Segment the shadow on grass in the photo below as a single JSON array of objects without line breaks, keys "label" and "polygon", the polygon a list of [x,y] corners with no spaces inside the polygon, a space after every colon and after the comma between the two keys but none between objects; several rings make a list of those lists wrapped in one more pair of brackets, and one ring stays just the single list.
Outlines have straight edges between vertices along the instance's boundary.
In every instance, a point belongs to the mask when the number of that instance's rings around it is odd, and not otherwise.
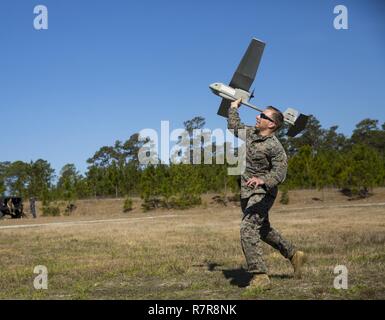
[{"label": "shadow on grass", "polygon": [[214,271],[218,271],[214,269],[217,267],[222,266],[222,264],[220,264],[213,262],[207,262],[203,264],[194,264],[191,266],[201,268],[206,268],[207,266],[207,270],[212,272]]},{"label": "shadow on grass", "polygon": [[270,278],[283,279],[293,279],[294,277],[294,275],[284,274],[273,274],[269,275]]},{"label": "shadow on grass", "polygon": [[214,263],[207,263],[208,272],[209,271],[215,271],[215,268],[219,266],[222,266],[222,264]]},{"label": "shadow on grass", "polygon": [[[230,284],[238,287],[243,288],[248,286],[253,277],[253,274],[248,272],[245,268],[231,269],[225,269],[219,270],[215,268],[223,265],[215,262],[206,262],[205,266],[207,267],[208,271],[213,272],[218,271],[222,271],[225,278],[230,280]],[[272,278],[281,279],[290,279],[294,277],[292,275],[284,274],[273,274],[268,276]],[[196,266],[203,267],[205,264],[193,265]]]},{"label": "shadow on grass", "polygon": [[250,282],[253,277],[253,275],[246,270],[242,268],[237,269],[221,270],[226,279],[230,279],[230,283],[231,285],[235,285],[241,288],[246,287],[248,286]]},{"label": "shadow on grass", "polygon": [[[230,283],[231,285],[235,285],[241,288],[247,287],[252,279],[253,278],[253,274],[242,268],[237,269],[221,270],[226,279],[230,279]],[[273,274],[268,276],[271,278],[280,279],[292,279],[293,277],[292,275],[284,274]]]}]

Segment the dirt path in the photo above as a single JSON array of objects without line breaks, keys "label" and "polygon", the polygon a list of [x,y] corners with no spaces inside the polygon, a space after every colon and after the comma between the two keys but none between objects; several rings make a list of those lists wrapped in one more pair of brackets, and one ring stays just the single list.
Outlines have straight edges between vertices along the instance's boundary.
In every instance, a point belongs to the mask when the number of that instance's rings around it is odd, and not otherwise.
[{"label": "dirt path", "polygon": [[55,222],[36,224],[32,224],[14,225],[4,226],[0,227],[0,231],[2,229],[6,229],[29,228],[39,227],[54,226],[63,226],[84,225],[102,223],[122,223],[134,221],[138,220],[142,220],[160,218],[176,217],[179,215],[162,215],[158,216],[154,216],[137,218],[120,218],[110,219],[88,220],[77,221],[59,222]]},{"label": "dirt path", "polygon": [[[90,220],[73,221],[59,222],[37,223],[14,225],[0,226],[0,230],[11,229],[28,228],[32,228],[52,226],[66,226],[83,225],[103,223],[124,223],[142,220],[162,218],[168,218],[182,216],[175,214],[170,214],[168,215],[161,215],[145,217],[125,218],[102,219]],[[335,205],[313,206],[302,207],[282,208],[273,209],[272,212],[288,212],[304,210],[321,210],[325,209],[346,208],[369,207],[380,207],[385,206],[385,202],[381,202],[379,203],[351,204]]]},{"label": "dirt path", "polygon": [[379,203],[375,203],[355,204],[330,205],[318,206],[298,207],[287,208],[281,209],[280,208],[275,210],[273,208],[273,211],[278,212],[285,212],[301,210],[309,209],[312,210],[326,209],[347,208],[368,207],[380,207],[385,206],[385,202],[381,202]]}]

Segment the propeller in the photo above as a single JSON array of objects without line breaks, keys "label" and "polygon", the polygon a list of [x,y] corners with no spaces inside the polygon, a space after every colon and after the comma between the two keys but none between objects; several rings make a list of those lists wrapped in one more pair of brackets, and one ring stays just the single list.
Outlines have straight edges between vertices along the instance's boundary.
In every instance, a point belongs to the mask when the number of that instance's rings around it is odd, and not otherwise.
[{"label": "propeller", "polygon": [[251,93],[249,100],[251,100],[254,96],[255,87]]}]

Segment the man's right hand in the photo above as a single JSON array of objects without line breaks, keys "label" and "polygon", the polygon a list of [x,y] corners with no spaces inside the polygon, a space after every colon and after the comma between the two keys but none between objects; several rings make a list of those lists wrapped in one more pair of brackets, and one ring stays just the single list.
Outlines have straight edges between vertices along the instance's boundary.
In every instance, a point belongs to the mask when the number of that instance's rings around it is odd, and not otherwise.
[{"label": "man's right hand", "polygon": [[239,108],[241,104],[242,98],[239,99],[234,101],[233,101],[230,106],[232,108]]}]

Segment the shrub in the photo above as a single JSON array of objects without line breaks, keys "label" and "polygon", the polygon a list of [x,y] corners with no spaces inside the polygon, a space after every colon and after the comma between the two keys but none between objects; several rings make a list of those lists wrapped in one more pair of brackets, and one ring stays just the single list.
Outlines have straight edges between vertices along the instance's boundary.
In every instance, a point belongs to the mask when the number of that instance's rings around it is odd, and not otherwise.
[{"label": "shrub", "polygon": [[131,198],[127,197],[124,202],[123,207],[123,212],[125,213],[131,211],[133,208],[133,202]]},{"label": "shrub", "polygon": [[42,216],[60,216],[60,208],[58,206],[54,206],[46,205],[47,206],[43,206],[42,211]]},{"label": "shrub", "polygon": [[142,208],[145,212],[159,208],[168,209],[186,209],[202,204],[200,196],[190,195],[186,196],[186,195],[180,196],[173,196],[168,199],[163,198],[159,197],[153,197],[145,198],[142,204]]},{"label": "shrub", "polygon": [[191,196],[186,196],[172,197],[169,202],[168,204],[170,208],[181,209],[187,209],[201,204],[201,199],[199,196],[195,196],[189,195]]},{"label": "shrub", "polygon": [[224,206],[227,206],[227,201],[228,201],[225,195],[217,195],[213,197],[212,196],[212,200],[215,201],[213,202]]},{"label": "shrub", "polygon": [[148,197],[146,198],[145,198],[142,204],[143,211],[147,212],[148,211],[156,209],[156,208],[163,207],[161,199],[157,197]]},{"label": "shrub", "polygon": [[69,215],[74,211],[76,210],[77,206],[76,207],[75,203],[71,202],[69,202],[66,207],[65,212],[64,214],[68,216]]}]

